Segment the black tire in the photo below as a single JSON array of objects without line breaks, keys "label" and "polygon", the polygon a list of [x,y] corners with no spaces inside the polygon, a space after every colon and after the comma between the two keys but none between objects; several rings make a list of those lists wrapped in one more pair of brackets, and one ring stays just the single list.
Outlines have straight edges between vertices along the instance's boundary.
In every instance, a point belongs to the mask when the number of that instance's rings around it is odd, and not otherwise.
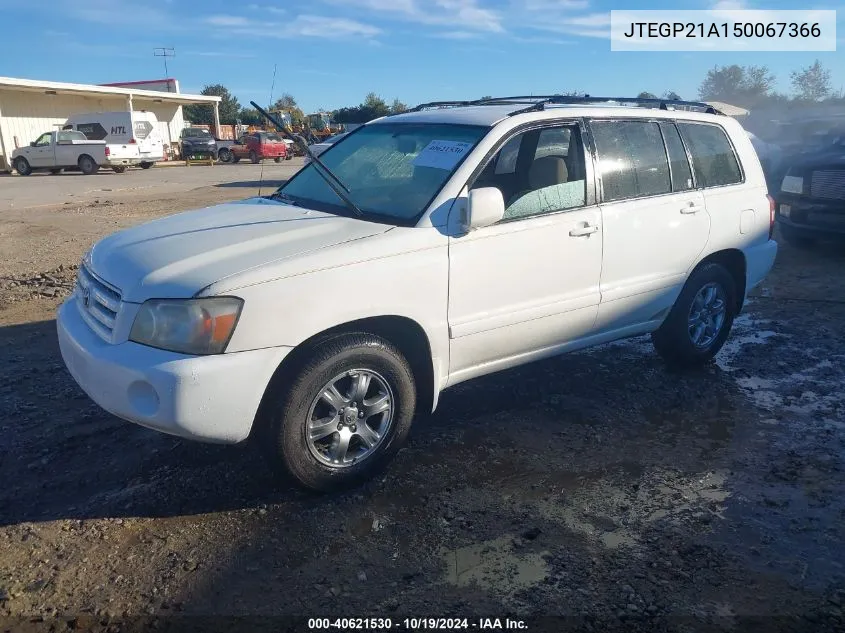
[{"label": "black tire", "polygon": [[224,148],[219,151],[218,156],[218,160],[223,163],[231,163],[233,159],[233,154],[228,148]]},{"label": "black tire", "polygon": [[52,168],[48,171],[53,175],[57,175],[62,173],[63,172],[63,168]]},{"label": "black tire", "polygon": [[122,165],[120,166],[113,166],[112,168],[115,173],[121,174],[127,171],[127,167]]},{"label": "black tire", "polygon": [[[666,319],[659,329],[652,334],[653,344],[659,355],[670,365],[681,367],[700,365],[709,362],[720,350],[729,335],[738,305],[736,283],[729,271],[720,264],[712,262],[701,265],[693,271]],[[713,287],[714,284],[720,288],[724,296],[725,314],[720,328],[713,339],[705,345],[699,347],[694,343],[689,322],[694,302],[699,292],[708,286]]]},{"label": "black tire", "polygon": [[138,165],[143,169],[147,169],[151,168],[154,164],[153,162],[143,162]]},{"label": "black tire", "polygon": [[[398,349],[384,339],[367,333],[352,333],[335,336],[322,342],[309,352],[308,359],[299,368],[294,378],[278,388],[268,389],[268,416],[265,422],[269,436],[267,444],[292,476],[305,487],[324,492],[342,489],[356,485],[380,472],[401,448],[408,436],[416,407],[416,390],[412,371],[407,361]],[[327,465],[313,454],[308,435],[308,421],[317,396],[325,386],[336,377],[356,369],[375,372],[382,378],[392,394],[393,416],[380,441],[367,456],[344,467]],[[331,441],[336,441],[340,436],[332,432]]]},{"label": "black tire", "polygon": [[260,160],[256,152],[254,150],[249,152],[249,156],[250,160],[253,164],[256,164],[260,162]]},{"label": "black tire", "polygon": [[14,160],[13,165],[15,169],[20,175],[24,176],[28,176],[32,174],[32,170],[31,166],[27,160],[23,157],[19,157]]},{"label": "black tire", "polygon": [[99,166],[93,158],[87,155],[81,155],[78,160],[78,166],[82,173],[86,175],[90,175],[95,174],[99,170]]},{"label": "black tire", "polygon": [[808,248],[812,246],[816,243],[816,237],[812,234],[793,227],[782,224],[779,224],[779,230],[781,235],[788,244],[800,248]]}]

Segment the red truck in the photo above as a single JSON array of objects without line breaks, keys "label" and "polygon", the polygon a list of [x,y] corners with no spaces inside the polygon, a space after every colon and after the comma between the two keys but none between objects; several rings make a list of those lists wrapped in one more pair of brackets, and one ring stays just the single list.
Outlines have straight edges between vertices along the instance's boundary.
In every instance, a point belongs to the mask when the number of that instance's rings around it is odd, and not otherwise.
[{"label": "red truck", "polygon": [[243,158],[248,158],[252,163],[257,163],[264,159],[273,158],[277,163],[284,159],[290,159],[292,155],[287,151],[286,144],[279,135],[269,132],[256,132],[249,134],[245,134],[229,146],[220,150],[219,157],[222,162],[238,162]]}]

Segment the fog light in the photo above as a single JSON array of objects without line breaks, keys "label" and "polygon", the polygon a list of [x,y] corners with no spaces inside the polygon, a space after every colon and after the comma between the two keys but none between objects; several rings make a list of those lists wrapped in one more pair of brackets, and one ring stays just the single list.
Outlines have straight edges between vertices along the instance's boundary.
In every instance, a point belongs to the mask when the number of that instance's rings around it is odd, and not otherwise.
[{"label": "fog light", "polygon": [[145,417],[153,417],[158,411],[160,403],[159,397],[154,387],[145,381],[135,381],[128,387],[128,397],[131,405],[139,414]]}]

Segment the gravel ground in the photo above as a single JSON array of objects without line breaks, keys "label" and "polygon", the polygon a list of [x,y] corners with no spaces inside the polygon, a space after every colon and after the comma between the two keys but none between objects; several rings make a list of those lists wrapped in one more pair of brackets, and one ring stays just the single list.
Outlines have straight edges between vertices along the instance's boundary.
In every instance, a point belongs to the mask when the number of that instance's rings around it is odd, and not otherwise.
[{"label": "gravel ground", "polygon": [[[386,474],[355,492],[334,496],[314,496],[277,477],[251,446],[223,447],[186,442],[122,422],[93,405],[67,375],[58,352],[53,314],[71,288],[76,264],[91,241],[118,228],[169,212],[245,195],[246,190],[209,189],[174,198],[41,210],[36,218],[1,221],[0,262],[0,630],[123,630],[217,622],[177,616],[311,616],[383,617],[481,615],[493,617],[574,616],[565,623],[598,632],[620,623],[629,630],[748,630],[845,631],[845,385],[845,251],[823,246],[810,253],[783,246],[774,272],[751,300],[715,365],[688,374],[667,371],[644,338],[624,341],[465,383],[445,393],[435,416],[418,421],[409,443]],[[532,630],[563,630],[564,622],[537,623]]]}]

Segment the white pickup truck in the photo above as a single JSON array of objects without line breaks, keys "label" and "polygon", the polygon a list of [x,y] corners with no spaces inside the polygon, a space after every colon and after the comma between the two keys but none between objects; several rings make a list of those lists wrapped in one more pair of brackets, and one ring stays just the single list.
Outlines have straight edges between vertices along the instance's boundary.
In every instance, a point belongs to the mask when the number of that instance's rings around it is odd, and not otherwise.
[{"label": "white pickup truck", "polygon": [[[83,133],[74,131],[56,131],[44,133],[29,145],[15,150],[12,155],[12,165],[20,175],[27,176],[37,170],[48,170],[52,173],[58,173],[65,168],[79,169],[84,174],[88,175],[96,173],[101,165],[111,165],[105,141],[88,140]],[[122,171],[121,166],[117,164],[115,171]]]}]

